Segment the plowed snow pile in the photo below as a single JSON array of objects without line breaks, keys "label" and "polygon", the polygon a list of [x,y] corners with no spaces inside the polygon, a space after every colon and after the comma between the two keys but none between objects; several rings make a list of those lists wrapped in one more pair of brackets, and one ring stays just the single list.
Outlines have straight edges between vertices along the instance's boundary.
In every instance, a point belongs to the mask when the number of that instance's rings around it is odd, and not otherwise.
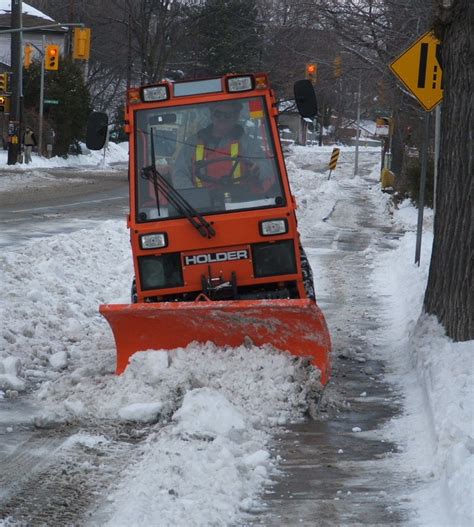
[{"label": "plowed snow pile", "polygon": [[267,346],[260,348],[249,345],[233,349],[217,348],[211,343],[170,351],[152,351],[136,354],[124,375],[115,377],[115,347],[109,326],[97,311],[101,302],[126,302],[132,272],[127,233],[123,222],[108,222],[98,228],[93,238],[89,230],[52,237],[27,244],[2,256],[1,261],[5,295],[1,304],[0,363],[0,397],[11,397],[37,386],[34,396],[38,409],[34,419],[36,426],[48,427],[67,422],[97,428],[101,421],[131,422],[151,429],[137,462],[124,470],[123,478],[109,496],[112,503],[96,512],[97,521],[114,525],[150,525],[160,517],[160,525],[186,525],[231,524],[245,512],[258,507],[258,496],[276,469],[277,461],[268,448],[273,426],[300,419],[320,389],[319,372],[305,362]]}]

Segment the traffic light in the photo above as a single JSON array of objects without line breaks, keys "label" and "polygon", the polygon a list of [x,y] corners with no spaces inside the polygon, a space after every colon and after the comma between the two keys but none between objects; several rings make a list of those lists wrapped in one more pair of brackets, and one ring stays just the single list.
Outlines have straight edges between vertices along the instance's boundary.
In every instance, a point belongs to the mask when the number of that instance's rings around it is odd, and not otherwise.
[{"label": "traffic light", "polygon": [[0,113],[9,113],[10,111],[10,102],[9,97],[4,95],[0,95]]},{"label": "traffic light", "polygon": [[0,76],[0,93],[3,93],[7,91],[8,85],[8,73],[1,73]]},{"label": "traffic light", "polygon": [[90,28],[74,28],[74,34],[73,59],[88,60],[90,56],[90,46],[91,32]]},{"label": "traffic light", "polygon": [[30,45],[26,45],[24,49],[24,59],[23,63],[25,68],[28,69],[32,63],[32,61],[33,47]]},{"label": "traffic light", "polygon": [[313,84],[317,82],[317,64],[313,63],[310,63],[306,64],[306,78],[312,82]]},{"label": "traffic light", "polygon": [[59,70],[59,45],[49,45],[46,47],[45,58],[45,69],[50,70]]}]

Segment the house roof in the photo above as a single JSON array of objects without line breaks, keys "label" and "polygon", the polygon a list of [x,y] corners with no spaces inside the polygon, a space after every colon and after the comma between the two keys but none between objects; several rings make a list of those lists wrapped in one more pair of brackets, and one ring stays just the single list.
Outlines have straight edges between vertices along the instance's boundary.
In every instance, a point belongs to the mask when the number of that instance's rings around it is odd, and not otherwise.
[{"label": "house roof", "polygon": [[[22,11],[24,15],[28,14],[37,18],[45,19],[50,21],[54,21],[53,19],[44,13],[37,9],[22,1]],[[6,13],[11,14],[11,0],[0,0],[0,13]]]},{"label": "house roof", "polygon": [[[49,23],[55,23],[55,20],[39,10],[22,1],[22,24],[25,28],[48,24]],[[7,29],[11,28],[11,0],[0,0],[0,28]],[[62,33],[68,30],[65,28],[58,27],[49,29],[37,30],[43,32],[49,31],[54,32],[58,32]]]}]

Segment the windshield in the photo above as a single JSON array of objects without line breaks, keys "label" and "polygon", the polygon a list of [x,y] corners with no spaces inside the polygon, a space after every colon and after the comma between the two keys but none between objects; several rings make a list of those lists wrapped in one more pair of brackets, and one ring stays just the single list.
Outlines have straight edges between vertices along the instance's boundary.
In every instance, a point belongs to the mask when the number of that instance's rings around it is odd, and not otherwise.
[{"label": "windshield", "polygon": [[263,96],[237,100],[213,102],[184,106],[142,110],[137,112],[136,135],[137,220],[141,222],[173,217],[182,217],[182,212],[165,197],[156,184],[156,178],[150,177],[150,167],[154,167],[189,204],[201,214],[216,213],[254,208],[285,206],[285,200],[271,136]]}]

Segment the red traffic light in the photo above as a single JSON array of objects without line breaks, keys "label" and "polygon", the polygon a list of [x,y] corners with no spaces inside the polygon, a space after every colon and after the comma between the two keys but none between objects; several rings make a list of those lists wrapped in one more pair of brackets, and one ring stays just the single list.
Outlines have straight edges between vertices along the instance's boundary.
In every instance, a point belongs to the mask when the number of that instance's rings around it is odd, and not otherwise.
[{"label": "red traffic light", "polygon": [[4,95],[0,96],[0,112],[3,113],[9,113],[10,109],[10,105],[9,98],[6,96],[2,96]]},{"label": "red traffic light", "polygon": [[317,69],[318,67],[316,63],[308,63],[307,65],[306,63],[306,68],[305,72],[306,74],[306,78],[312,82],[314,85],[317,81]]},{"label": "red traffic light", "polygon": [[46,47],[45,58],[45,69],[50,70],[58,70],[59,66],[59,52],[60,50],[58,45],[52,44]]}]

